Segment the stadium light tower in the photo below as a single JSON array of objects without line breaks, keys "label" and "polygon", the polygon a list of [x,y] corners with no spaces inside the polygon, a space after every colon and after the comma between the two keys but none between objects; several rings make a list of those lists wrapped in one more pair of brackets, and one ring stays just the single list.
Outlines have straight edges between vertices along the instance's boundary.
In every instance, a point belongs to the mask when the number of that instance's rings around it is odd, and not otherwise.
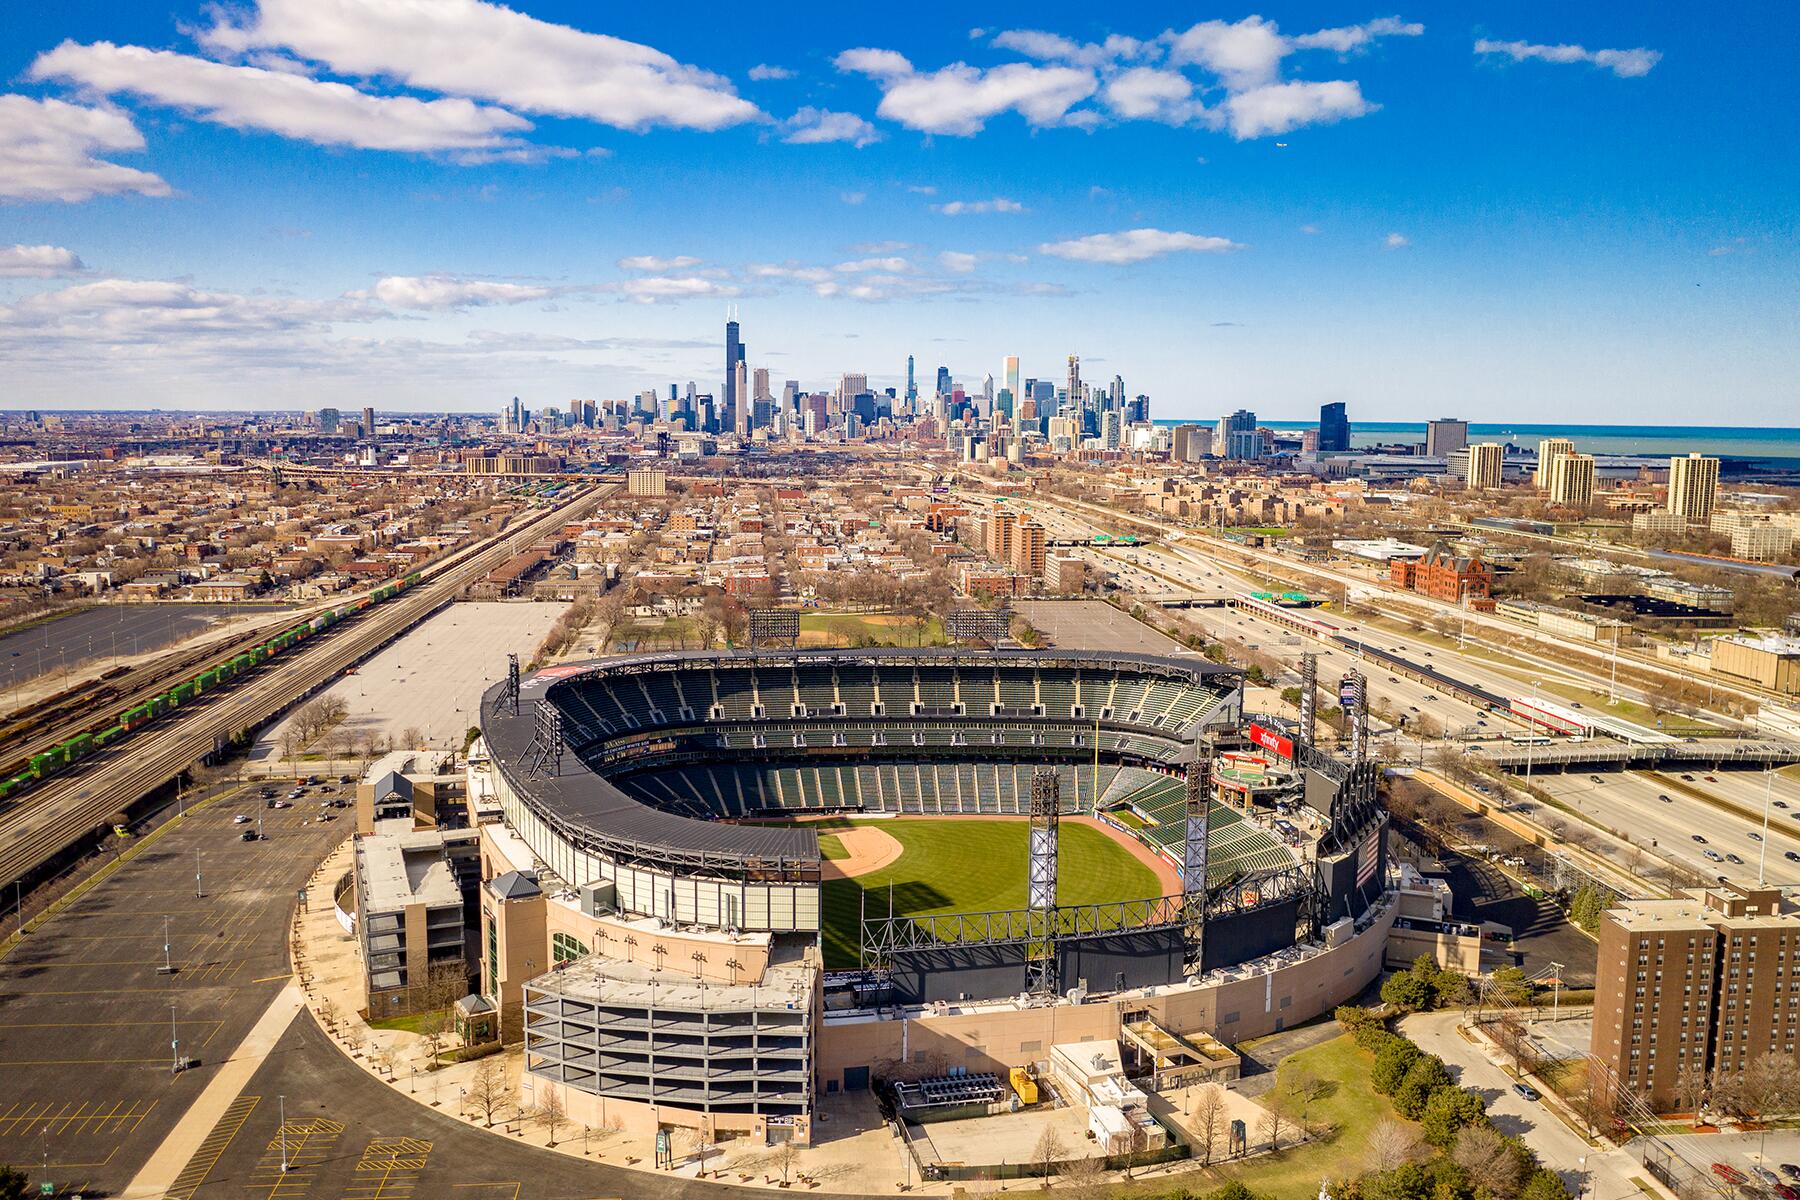
[{"label": "stadium light tower", "polygon": [[1185,820],[1183,866],[1183,913],[1186,956],[1184,975],[1194,977],[1203,973],[1203,961],[1210,802],[1212,757],[1210,744],[1202,738],[1197,744],[1198,752],[1195,762],[1190,765],[1186,777]]},{"label": "stadium light tower", "polygon": [[1057,949],[1054,924],[1057,895],[1057,865],[1060,807],[1059,777],[1053,768],[1039,768],[1033,775],[1030,813],[1027,915],[1031,935],[1027,947],[1027,989],[1034,997],[1049,998],[1056,994],[1058,976]]}]

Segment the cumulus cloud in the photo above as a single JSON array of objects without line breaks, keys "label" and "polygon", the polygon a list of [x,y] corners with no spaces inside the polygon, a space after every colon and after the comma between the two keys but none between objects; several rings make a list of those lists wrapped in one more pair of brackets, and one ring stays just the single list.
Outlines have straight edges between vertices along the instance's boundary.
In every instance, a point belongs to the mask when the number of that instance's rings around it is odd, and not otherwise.
[{"label": "cumulus cloud", "polygon": [[76,274],[86,269],[75,252],[59,246],[14,244],[10,246],[0,245],[0,278],[46,278]]},{"label": "cumulus cloud", "polygon": [[1289,41],[1281,35],[1276,23],[1254,15],[1233,23],[1216,20],[1201,22],[1182,32],[1165,35],[1169,44],[1168,57],[1171,64],[1198,66],[1219,77],[1228,89],[1239,92],[1274,80],[1281,61],[1291,50]]},{"label": "cumulus cloud", "polygon": [[951,215],[1017,214],[1025,211],[1023,204],[1010,198],[996,196],[990,199],[971,201],[957,200],[930,206],[933,211],[943,215]]},{"label": "cumulus cloud", "polygon": [[757,64],[749,69],[748,76],[752,81],[774,81],[791,79],[795,73],[791,70],[777,65],[765,64]]},{"label": "cumulus cloud", "polygon": [[1141,228],[1115,233],[1099,233],[1076,239],[1041,244],[1037,249],[1042,254],[1074,261],[1109,264],[1132,264],[1175,252],[1221,253],[1242,249],[1241,245],[1225,238],[1151,228]]},{"label": "cumulus cloud", "polygon": [[1378,108],[1363,97],[1357,82],[1340,80],[1323,82],[1293,81],[1267,85],[1232,95],[1223,103],[1227,125],[1235,139],[1242,140],[1287,132],[1303,125],[1329,123],[1364,115]]},{"label": "cumulus cloud", "polygon": [[833,270],[820,266],[807,266],[791,263],[779,264],[751,264],[747,272],[753,279],[773,281],[791,281],[815,284],[826,282],[834,278]]},{"label": "cumulus cloud", "polygon": [[684,270],[698,266],[702,260],[691,256],[681,256],[663,257],[652,255],[639,255],[622,258],[616,263],[619,268],[631,271],[654,272],[663,272],[675,270]]},{"label": "cumulus cloud", "polygon": [[725,77],[684,63],[650,46],[544,21],[485,0],[433,0],[429,3],[394,4],[388,0],[257,0],[256,10],[241,20],[223,19],[203,37],[213,51],[228,54],[278,47],[346,76],[392,80],[417,89],[488,100],[518,111],[588,119],[627,130],[659,126],[713,130],[760,118],[757,107],[737,95]]},{"label": "cumulus cloud", "polygon": [[678,276],[657,275],[634,278],[618,284],[614,290],[633,302],[644,304],[708,297],[724,297],[738,295],[738,288],[728,283],[698,275]]},{"label": "cumulus cloud", "polygon": [[104,160],[99,154],[142,151],[145,141],[130,119],[118,111],[15,95],[0,95],[0,200],[82,202],[95,196],[131,193],[162,197],[171,194],[170,186],[157,175]]},{"label": "cumulus cloud", "polygon": [[903,273],[912,269],[909,260],[901,256],[877,256],[838,263],[833,269],[840,273],[850,274],[877,271],[891,273]]},{"label": "cumulus cloud", "polygon": [[1418,37],[1424,33],[1424,27],[1421,23],[1406,22],[1397,17],[1387,17],[1373,20],[1360,25],[1324,29],[1292,38],[1292,45],[1298,49],[1325,49],[1345,54],[1364,48],[1379,37],[1388,36]]},{"label": "cumulus cloud", "polygon": [[1147,119],[1178,125],[1206,117],[1204,105],[1194,97],[1194,86],[1187,76],[1178,71],[1149,67],[1134,67],[1111,78],[1104,88],[1103,99],[1113,114],[1126,119]]},{"label": "cumulus cloud", "polygon": [[1409,237],[1397,232],[1391,232],[1383,239],[1383,248],[1391,250],[1405,248],[1411,245]]},{"label": "cumulus cloud", "polygon": [[1545,45],[1518,41],[1499,41],[1483,38],[1475,43],[1474,52],[1479,55],[1501,55],[1518,62],[1533,60],[1560,64],[1583,63],[1609,70],[1622,79],[1645,76],[1662,58],[1661,52],[1645,48],[1591,50],[1576,44]]},{"label": "cumulus cloud", "polygon": [[784,123],[786,132],[781,140],[796,144],[819,144],[847,141],[859,149],[881,140],[882,135],[871,123],[852,113],[831,111],[808,106],[800,109]]},{"label": "cumulus cloud", "polygon": [[957,274],[964,274],[974,271],[979,261],[979,257],[972,253],[953,251],[943,251],[938,256],[941,267],[946,271]]},{"label": "cumulus cloud", "polygon": [[863,191],[845,191],[840,193],[840,199],[842,203],[852,206],[860,205],[867,200],[867,193]]},{"label": "cumulus cloud", "polygon": [[27,296],[10,305],[0,305],[0,344],[18,341],[41,347],[54,343],[79,343],[94,350],[155,344],[160,354],[171,339],[227,340],[287,335],[322,330],[335,321],[372,319],[380,313],[351,303],[276,299],[209,291],[181,282],[105,279]]},{"label": "cumulus cloud", "polygon": [[1072,107],[1092,95],[1098,86],[1093,71],[1081,68],[1012,63],[985,70],[958,62],[929,74],[915,71],[907,59],[893,51],[862,48],[841,53],[835,62],[840,71],[862,74],[876,81],[884,91],[877,114],[916,131],[968,137],[982,130],[989,119],[1013,110],[1035,127],[1062,124]]},{"label": "cumulus cloud", "polygon": [[252,66],[233,66],[186,55],[102,42],[86,45],[66,42],[41,56],[30,66],[29,77],[38,80],[55,79],[109,94],[127,93],[234,128],[262,130],[321,144],[401,151],[474,150],[515,146],[514,134],[532,128],[527,121],[509,112],[464,100],[373,96],[344,84]]},{"label": "cumulus cloud", "polygon": [[1103,43],[1082,43],[1059,34],[1034,30],[1008,30],[997,33],[992,40],[993,45],[1039,61],[1058,62],[1095,69],[1099,69],[1119,61],[1137,58],[1151,51],[1151,46],[1134,38],[1120,35],[1109,36]]},{"label": "cumulus cloud", "polygon": [[435,275],[431,276],[391,276],[380,279],[372,289],[351,293],[353,299],[373,298],[395,308],[423,310],[451,310],[486,305],[520,303],[549,298],[556,290],[547,287],[478,280],[471,280]]}]

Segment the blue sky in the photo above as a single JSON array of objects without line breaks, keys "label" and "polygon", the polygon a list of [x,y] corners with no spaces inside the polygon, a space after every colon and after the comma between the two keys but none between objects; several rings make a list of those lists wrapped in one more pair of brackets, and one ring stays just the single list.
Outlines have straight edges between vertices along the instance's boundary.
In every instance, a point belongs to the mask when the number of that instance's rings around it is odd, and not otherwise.
[{"label": "blue sky", "polygon": [[1796,21],[1784,7],[1631,4],[1131,6],[908,4],[902,21],[864,5],[596,6],[533,0],[511,10],[477,0],[256,0],[225,6],[69,2],[10,6],[0,82],[0,406],[494,409],[515,393],[533,405],[614,396],[676,380],[719,389],[721,319],[736,304],[753,365],[821,387],[847,370],[898,383],[908,353],[972,386],[1016,352],[1026,373],[1061,379],[1065,355],[1154,398],[1156,415],[1207,417],[1242,406],[1284,419],[1345,399],[1355,420],[1400,420],[1434,415],[1621,423],[1798,424]]}]

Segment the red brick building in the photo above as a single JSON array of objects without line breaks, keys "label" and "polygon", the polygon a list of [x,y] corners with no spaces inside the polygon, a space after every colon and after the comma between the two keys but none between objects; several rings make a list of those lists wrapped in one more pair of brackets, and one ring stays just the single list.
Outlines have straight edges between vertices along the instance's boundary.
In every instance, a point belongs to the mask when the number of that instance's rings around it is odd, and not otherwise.
[{"label": "red brick building", "polygon": [[1422,558],[1412,561],[1390,560],[1390,580],[1397,586],[1458,604],[1466,597],[1471,608],[1484,612],[1493,610],[1493,571],[1478,555],[1458,556],[1444,541],[1437,541]]}]

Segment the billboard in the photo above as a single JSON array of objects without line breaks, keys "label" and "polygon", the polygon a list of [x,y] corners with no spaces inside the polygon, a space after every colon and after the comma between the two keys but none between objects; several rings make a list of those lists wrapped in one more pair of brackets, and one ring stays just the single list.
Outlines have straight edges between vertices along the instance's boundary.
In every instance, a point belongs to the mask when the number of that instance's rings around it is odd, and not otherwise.
[{"label": "billboard", "polygon": [[1253,743],[1291,761],[1295,752],[1292,739],[1256,724],[1250,724],[1247,729],[1247,735]]}]

